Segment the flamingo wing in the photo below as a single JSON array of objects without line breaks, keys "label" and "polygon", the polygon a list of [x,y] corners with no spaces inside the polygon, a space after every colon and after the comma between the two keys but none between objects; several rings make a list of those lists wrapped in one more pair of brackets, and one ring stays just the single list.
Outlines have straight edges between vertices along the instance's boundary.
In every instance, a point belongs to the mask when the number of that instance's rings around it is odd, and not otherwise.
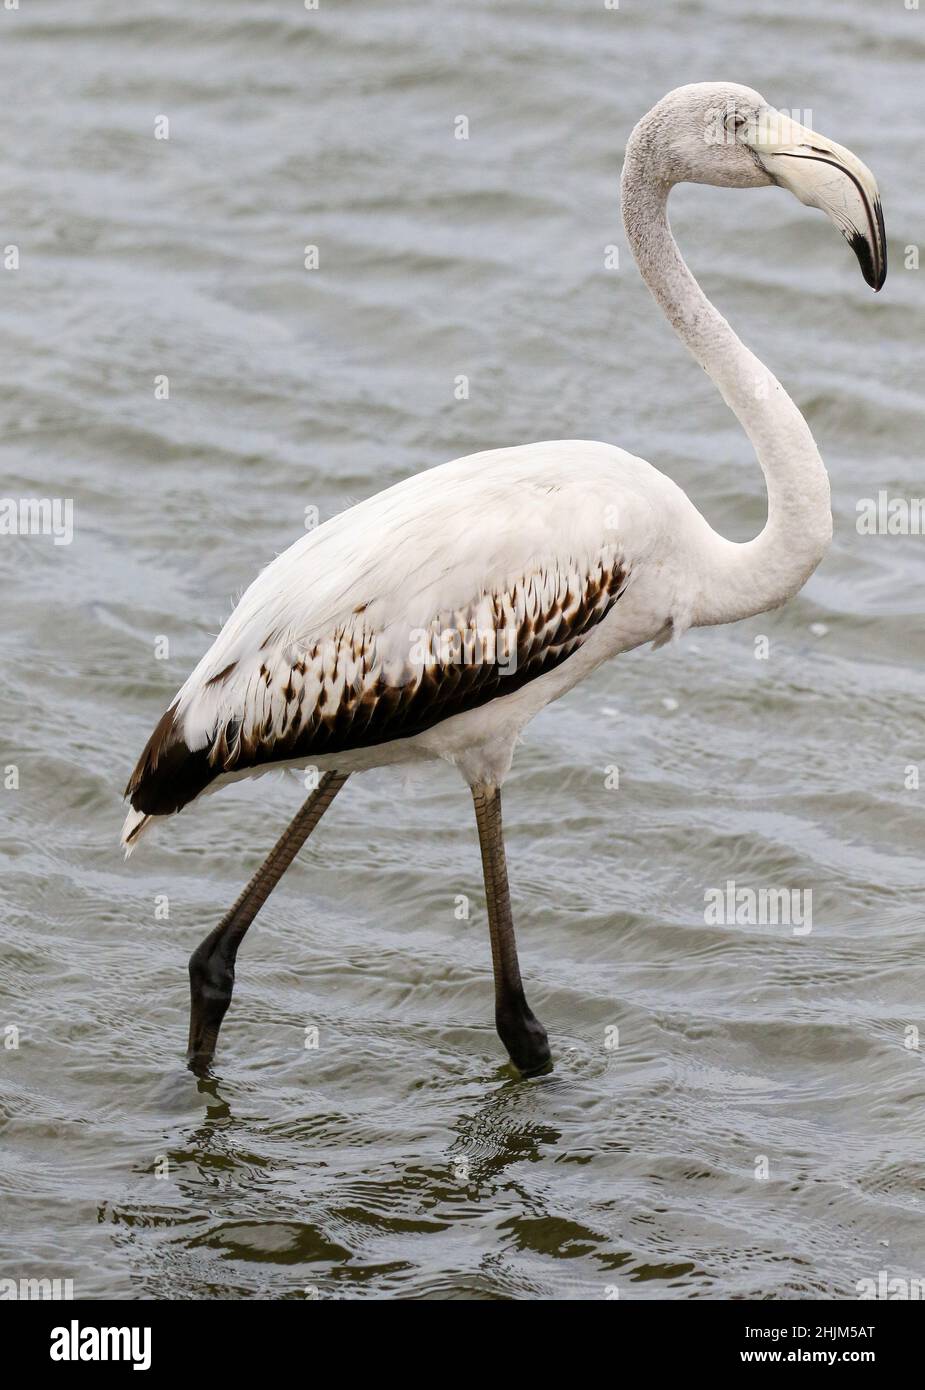
[{"label": "flamingo wing", "polygon": [[[177,812],[219,777],[410,738],[451,717],[511,694],[568,659],[606,617],[627,586],[640,546],[628,547],[623,537],[627,508],[636,518],[635,534],[652,530],[651,510],[643,493],[624,487],[619,509],[624,526],[608,525],[608,509],[616,513],[614,457],[632,458],[608,447],[573,443],[494,451],[419,474],[332,519],[293,545],[259,575],[154,730],[125,789],[133,807],[123,836],[129,843],[145,817]],[[597,452],[580,468],[565,465],[562,451],[607,451],[607,469]]]}]

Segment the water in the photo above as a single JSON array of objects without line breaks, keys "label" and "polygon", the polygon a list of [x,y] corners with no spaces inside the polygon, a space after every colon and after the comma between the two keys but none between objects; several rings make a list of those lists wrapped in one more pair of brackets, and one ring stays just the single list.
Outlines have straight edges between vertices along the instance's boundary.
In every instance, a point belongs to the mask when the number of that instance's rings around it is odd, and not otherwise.
[{"label": "water", "polygon": [[[0,279],[7,365],[0,492],[76,500],[75,540],[5,537],[0,765],[18,767],[20,786],[2,791],[2,1274],[70,1278],[79,1297],[671,1298],[852,1296],[859,1278],[925,1276],[925,1078],[911,1028],[923,1028],[923,801],[905,769],[925,765],[925,538],[857,534],[859,498],[921,494],[923,277],[903,263],[923,224],[919,118],[925,15],[894,6],[778,0],[605,7],[602,3],[328,4],[313,14],[292,3],[28,4],[3,15],[2,238],[22,259]],[[255,571],[302,532],[306,505],[326,515],[418,469],[479,448],[551,437],[610,438],[669,471],[727,535],[753,535],[763,522],[762,480],[739,428],[649,302],[623,243],[616,192],[625,134],[654,100],[681,81],[741,80],[858,152],[879,175],[890,241],[891,279],[876,300],[832,227],[778,191],[678,190],[672,223],[706,289],[805,409],[832,474],[837,539],[820,572],[785,611],[618,660],[532,724],[505,792],[508,847],[525,978],[558,1057],[555,1075],[530,1085],[512,1079],[492,1026],[489,955],[470,798],[451,770],[353,779],[250,933],[213,1083],[200,1086],[184,1070],[188,958],[301,801],[300,785],[275,776],[227,790],[154,834],[127,865],[117,849],[122,786],[153,724]],[[726,883],[813,891],[813,931],[706,924],[703,893]],[[622,250],[619,271],[603,269],[609,243]],[[457,115],[469,116],[469,141],[453,139]],[[304,270],[305,246],[319,247],[320,269]]]}]

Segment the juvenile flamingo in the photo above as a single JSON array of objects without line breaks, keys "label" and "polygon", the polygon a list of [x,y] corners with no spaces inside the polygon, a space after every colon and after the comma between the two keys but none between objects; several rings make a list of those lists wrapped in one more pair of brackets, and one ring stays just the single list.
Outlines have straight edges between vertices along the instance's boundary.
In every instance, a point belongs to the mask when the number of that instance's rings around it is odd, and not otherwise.
[{"label": "juvenile flamingo", "polygon": [[806,421],[778,381],[742,343],[688,271],[668,225],[669,190],[683,181],[744,189],[776,184],[826,212],[854,248],[867,283],[879,291],[886,276],[886,243],[877,184],[854,154],[772,109],[755,91],[731,83],[679,87],[660,100],[634,128],[626,148],[621,190],[626,237],[644,280],[675,331],[712,379],[752,443],[767,486],[768,521],[756,539],[736,544],[717,534],[678,486],[650,464],[610,444],[571,440],[528,444],[467,456],[411,477],[336,516],[297,541],[258,576],[157,725],[129,781],[123,843],[129,852],[145,828],[227,782],[283,766],[319,769],[317,786],[228,913],[191,956],[190,1068],[207,1070],[233,990],[236,952],[254,916],[351,773],[386,764],[441,758],[455,765],[471,789],[482,855],[500,1038],[522,1076],[538,1075],[552,1064],[547,1034],[527,1004],[518,964],[502,832],[500,790],[525,723],[611,657],[650,641],[657,646],[695,626],[729,623],[777,607],[797,593],[820,563],[832,536],[829,480]]}]

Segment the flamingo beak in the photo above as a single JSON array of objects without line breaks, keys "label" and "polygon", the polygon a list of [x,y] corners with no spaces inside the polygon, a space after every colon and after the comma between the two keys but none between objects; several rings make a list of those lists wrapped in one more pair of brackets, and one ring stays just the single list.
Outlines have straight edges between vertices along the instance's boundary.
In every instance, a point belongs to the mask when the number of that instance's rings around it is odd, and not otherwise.
[{"label": "flamingo beak", "polygon": [[887,246],[879,190],[873,174],[852,152],[771,108],[765,108],[744,134],[744,141],[751,149],[756,160],[773,182],[788,189],[805,205],[821,209],[843,234],[857,256],[865,281],[877,292],[883,287],[887,271]]}]

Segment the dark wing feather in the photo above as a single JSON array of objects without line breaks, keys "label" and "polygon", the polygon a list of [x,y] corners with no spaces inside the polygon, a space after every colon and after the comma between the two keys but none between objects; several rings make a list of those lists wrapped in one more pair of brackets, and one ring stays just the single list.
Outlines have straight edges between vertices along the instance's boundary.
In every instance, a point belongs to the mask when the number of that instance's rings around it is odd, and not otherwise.
[{"label": "dark wing feather", "polygon": [[[541,568],[499,591],[482,595],[466,609],[435,617],[427,632],[458,637],[458,644],[440,642],[432,660],[385,669],[377,653],[377,635],[364,627],[362,609],[355,624],[302,652],[287,646],[274,663],[268,655],[253,678],[232,687],[237,674],[232,664],[208,683],[229,688],[229,702],[203,748],[189,749],[174,704],[162,717],[143,752],[125,792],[135,810],[154,816],[175,812],[199,795],[214,778],[275,763],[290,763],[411,738],[450,718],[515,692],[567,660],[609,612],[625,588],[628,576],[622,561],[610,555],[587,567],[572,561]],[[508,632],[516,659],[460,661],[453,656],[483,632],[487,600],[495,633]],[[342,676],[346,665],[354,674],[348,681]]]}]

